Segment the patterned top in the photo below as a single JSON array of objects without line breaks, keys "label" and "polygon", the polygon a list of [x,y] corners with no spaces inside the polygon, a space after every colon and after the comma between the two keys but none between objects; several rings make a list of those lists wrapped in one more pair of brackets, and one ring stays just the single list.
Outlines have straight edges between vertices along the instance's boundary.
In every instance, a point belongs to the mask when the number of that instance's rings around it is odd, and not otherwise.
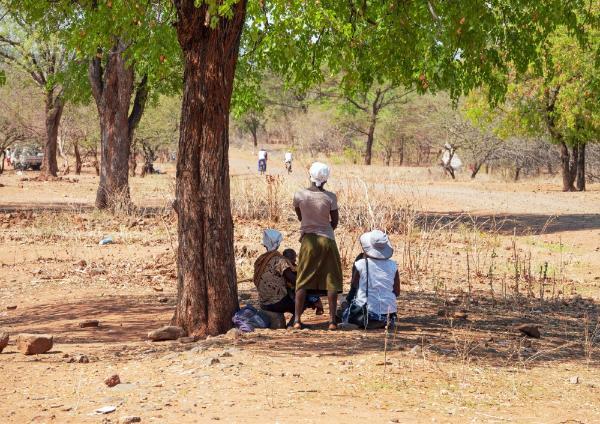
[{"label": "patterned top", "polygon": [[286,283],[284,276],[284,271],[293,267],[288,259],[283,256],[278,252],[267,252],[259,257],[256,261],[254,267],[254,282],[257,288],[259,299],[261,305],[270,305],[278,302],[288,295]]}]

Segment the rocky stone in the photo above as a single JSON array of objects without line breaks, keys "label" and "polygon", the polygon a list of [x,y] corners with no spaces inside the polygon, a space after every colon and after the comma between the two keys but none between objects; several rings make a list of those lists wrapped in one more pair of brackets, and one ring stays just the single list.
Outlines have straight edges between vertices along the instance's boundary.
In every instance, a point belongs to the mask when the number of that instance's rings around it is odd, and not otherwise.
[{"label": "rocky stone", "polygon": [[8,310],[13,310],[17,309],[17,305],[9,305],[5,308]]},{"label": "rocky stone", "polygon": [[81,260],[76,264],[78,267],[82,269],[86,267],[87,266],[87,262],[86,261],[82,259],[83,260]]},{"label": "rocky stone", "polygon": [[178,339],[180,343],[186,344],[188,343],[192,343],[198,340],[197,339],[197,338],[193,336],[189,336],[187,337],[181,337]]},{"label": "rocky stone", "polygon": [[516,325],[515,329],[523,334],[528,337],[533,338],[540,338],[541,336],[540,331],[538,326],[533,324],[522,324],[517,326]]},{"label": "rocky stone", "polygon": [[217,358],[209,358],[207,362],[209,366],[216,365],[220,363],[220,360]]},{"label": "rocky stone", "polygon": [[231,352],[229,351],[224,351],[218,356],[223,357],[231,357],[233,356]]},{"label": "rocky stone", "polygon": [[113,387],[121,383],[119,375],[115,374],[105,379],[104,383],[109,387]]},{"label": "rocky stone", "polygon": [[569,380],[570,384],[579,384],[580,381],[578,376],[572,376]]},{"label": "rocky stone", "polygon": [[128,424],[137,423],[141,422],[141,417],[137,416],[123,416],[125,417],[121,417],[119,421],[120,424]]},{"label": "rocky stone", "polygon": [[79,323],[79,327],[82,328],[98,327],[99,325],[99,321],[97,320],[92,319],[89,319],[82,321]]},{"label": "rocky stone", "polygon": [[9,339],[9,333],[5,332],[0,332],[0,353],[2,352],[4,348],[8,345]]},{"label": "rocky stone", "polygon": [[166,297],[162,297],[158,299],[158,302],[161,303],[166,303],[168,302],[168,298]]},{"label": "rocky stone", "polygon": [[270,329],[285,329],[286,327],[286,323],[285,316],[283,313],[279,313],[263,310],[261,309],[259,313],[269,317],[270,321]]},{"label": "rocky stone", "polygon": [[53,335],[33,334],[28,334],[24,333],[18,335],[16,339],[16,345],[18,350],[25,355],[29,355],[40,354],[47,352],[53,347]]},{"label": "rocky stone", "polygon": [[175,326],[166,326],[153,331],[148,333],[148,339],[155,341],[160,341],[175,340],[185,335],[185,333],[183,329],[179,327]]},{"label": "rocky stone", "polygon": [[88,363],[90,362],[89,358],[85,355],[79,355],[75,357],[75,362],[80,363]]}]

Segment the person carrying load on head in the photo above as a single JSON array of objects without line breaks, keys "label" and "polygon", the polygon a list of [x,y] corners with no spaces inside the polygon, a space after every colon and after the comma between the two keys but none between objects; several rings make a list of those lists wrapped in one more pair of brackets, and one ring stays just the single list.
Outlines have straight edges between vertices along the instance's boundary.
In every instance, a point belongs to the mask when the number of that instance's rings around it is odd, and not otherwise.
[{"label": "person carrying load on head", "polygon": [[[288,284],[295,285],[296,280],[296,276],[292,262],[278,251],[278,249],[283,239],[282,235],[279,231],[272,229],[265,229],[263,232],[263,239],[262,244],[266,248],[266,252],[259,256],[255,262],[254,267],[254,275],[253,280],[258,292],[259,301],[262,309],[270,312],[283,313],[287,312],[293,314],[295,311],[295,304],[293,296],[288,292]],[[307,302],[307,307],[315,307],[314,302],[310,303]]]},{"label": "person carrying load on head", "polygon": [[329,304],[329,329],[333,330],[337,328],[336,316],[337,296],[342,290],[342,273],[340,256],[333,232],[339,223],[339,215],[336,195],[323,189],[330,175],[330,170],[328,166],[319,162],[314,162],[309,171],[311,186],[295,193],[293,203],[298,218],[301,223],[301,243],[297,271],[295,321],[294,328],[302,328],[301,318],[307,294],[320,296],[327,295]]},{"label": "person carrying load on head", "polygon": [[386,234],[379,230],[375,230],[361,235],[360,241],[363,252],[362,257],[357,258],[354,264],[350,291],[347,297],[348,305],[343,313],[343,321],[355,324],[362,328],[382,328],[387,325],[391,326],[395,324],[397,313],[397,298],[400,292],[400,281],[397,263],[391,259],[393,253],[393,249]]}]

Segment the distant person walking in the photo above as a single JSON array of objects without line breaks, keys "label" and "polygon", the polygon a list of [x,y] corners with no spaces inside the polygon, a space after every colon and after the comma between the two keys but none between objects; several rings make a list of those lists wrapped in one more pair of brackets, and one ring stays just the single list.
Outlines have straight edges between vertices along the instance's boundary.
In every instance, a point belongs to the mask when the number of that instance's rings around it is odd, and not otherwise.
[{"label": "distant person walking", "polygon": [[288,152],[285,153],[284,160],[285,167],[289,175],[290,174],[292,173],[292,153],[288,151]]},{"label": "distant person walking", "polygon": [[339,215],[336,195],[323,188],[330,175],[330,168],[322,163],[314,162],[309,170],[311,186],[295,193],[293,203],[298,218],[301,223],[301,244],[298,263],[296,285],[295,321],[294,328],[302,328],[301,318],[307,294],[327,295],[329,306],[329,330],[337,329],[336,317],[337,299],[338,293],[342,291],[342,273],[340,257],[334,234],[339,221]]},{"label": "distant person walking", "polygon": [[263,148],[261,148],[258,153],[258,170],[261,175],[265,174],[266,173],[267,165],[268,155],[267,151]]}]

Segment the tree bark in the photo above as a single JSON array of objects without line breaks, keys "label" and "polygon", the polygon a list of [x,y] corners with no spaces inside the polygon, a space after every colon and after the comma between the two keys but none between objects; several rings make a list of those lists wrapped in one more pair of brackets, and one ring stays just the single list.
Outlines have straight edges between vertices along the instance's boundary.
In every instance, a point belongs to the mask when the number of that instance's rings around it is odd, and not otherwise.
[{"label": "tree bark", "polygon": [[372,151],[374,140],[374,133],[376,124],[376,120],[377,119],[373,118],[370,123],[367,135],[367,140],[365,154],[365,165],[371,165],[372,159]]},{"label": "tree bark", "polygon": [[240,38],[245,18],[246,0],[241,0],[234,5],[231,19],[221,18],[214,28],[205,23],[209,18],[206,4],[196,8],[194,0],[174,0],[178,16],[177,33],[184,57],[184,85],[177,169],[175,210],[178,214],[178,289],[176,309],[172,322],[184,328],[189,335],[203,336],[223,333],[232,327],[231,317],[238,307],[236,275],[233,245],[233,222],[231,213],[228,150],[229,111]]},{"label": "tree bark", "polygon": [[514,182],[517,182],[519,180],[522,167],[516,167],[515,169],[514,178]]},{"label": "tree bark", "polygon": [[100,180],[96,198],[96,207],[100,209],[128,209],[131,205],[128,180],[129,176],[129,166],[130,146],[134,131],[142,116],[147,98],[147,76],[143,78],[137,90],[131,114],[129,114],[134,88],[134,71],[132,66],[128,65],[123,55],[127,45],[119,38],[109,53],[105,70],[102,66],[101,54],[92,60],[89,67],[89,78],[99,114],[100,126]]},{"label": "tree bark", "polygon": [[473,167],[473,169],[471,173],[471,179],[475,179],[483,164],[484,163],[475,163]]},{"label": "tree bark", "polygon": [[60,96],[55,96],[53,89],[46,92],[45,107],[45,119],[46,141],[44,149],[44,157],[42,163],[42,177],[55,177],[58,175],[57,154],[57,148],[58,132],[64,106],[64,102]]},{"label": "tree bark", "polygon": [[258,145],[257,129],[255,129],[251,128],[251,132],[253,139],[253,145],[256,149]]},{"label": "tree bark", "polygon": [[400,144],[399,157],[399,166],[403,166],[404,165],[405,155],[405,141],[403,137],[402,136]]},{"label": "tree bark", "polygon": [[586,159],[585,161],[586,144],[582,143],[574,147],[574,149],[578,149],[578,154],[576,168],[576,189],[579,191],[586,191],[586,180],[585,165]]},{"label": "tree bark", "polygon": [[138,149],[136,141],[132,140],[130,150],[129,168],[130,176],[135,178],[137,166],[137,153]]},{"label": "tree bark", "polygon": [[82,166],[82,161],[81,154],[79,148],[79,142],[75,139],[73,146],[74,146],[75,164],[75,172],[76,176],[81,174]]},{"label": "tree bark", "polygon": [[560,141],[561,163],[563,186],[563,191],[568,192],[575,191],[574,182],[575,182],[578,151],[575,147],[571,154],[567,145],[564,141]]}]

